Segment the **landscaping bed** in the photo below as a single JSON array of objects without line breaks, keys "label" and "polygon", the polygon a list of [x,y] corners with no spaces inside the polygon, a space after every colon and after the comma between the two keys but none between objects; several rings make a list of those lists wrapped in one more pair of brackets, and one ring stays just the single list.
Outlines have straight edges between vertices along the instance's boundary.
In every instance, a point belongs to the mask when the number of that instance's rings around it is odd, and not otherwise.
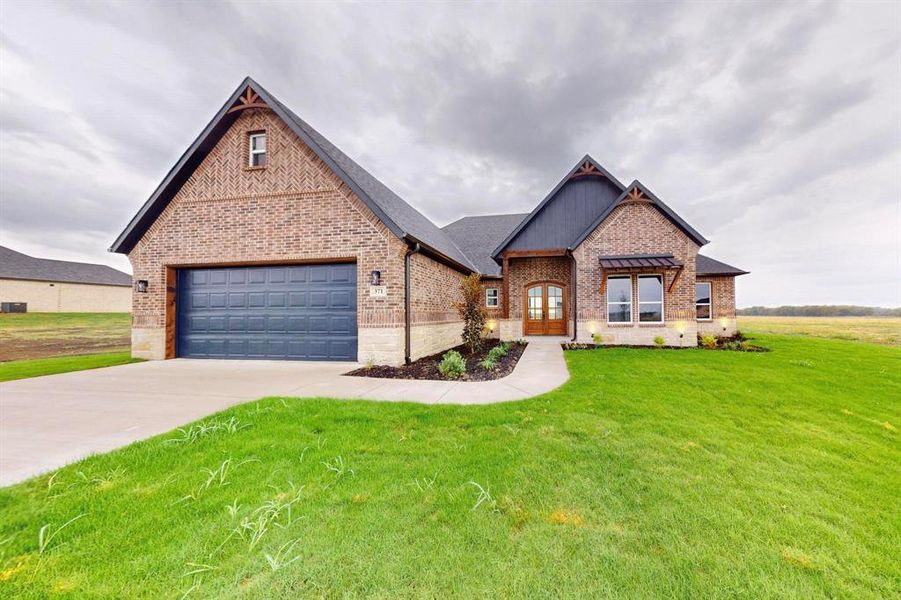
[{"label": "landscaping bed", "polygon": [[[397,367],[381,365],[360,368],[346,374],[356,376],[401,379],[474,381],[488,381],[504,377],[512,372],[526,347],[526,342],[506,342],[508,349],[507,353],[498,359],[493,369],[486,369],[481,364],[494,348],[501,345],[500,340],[486,339],[478,352],[471,355],[463,344],[447,351],[418,359],[410,364]],[[447,377],[440,372],[439,367],[445,355],[452,351],[459,352],[465,363],[465,372],[458,378]]]},{"label": "landscaping bed", "polygon": [[738,331],[733,336],[697,335],[697,346],[668,346],[660,344],[656,345],[634,345],[600,344],[581,342],[561,343],[563,350],[586,350],[624,348],[666,350],[684,350],[695,349],[718,350],[745,352],[770,352],[769,348],[750,343],[750,338]]}]

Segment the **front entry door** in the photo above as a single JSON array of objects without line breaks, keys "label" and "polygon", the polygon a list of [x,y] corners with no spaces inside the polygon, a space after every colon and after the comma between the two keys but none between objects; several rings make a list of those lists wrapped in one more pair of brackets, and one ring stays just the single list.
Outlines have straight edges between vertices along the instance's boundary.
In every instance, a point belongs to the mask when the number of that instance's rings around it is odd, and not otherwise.
[{"label": "front entry door", "polygon": [[563,287],[553,283],[536,283],[526,287],[524,314],[524,335],[566,335],[565,295]]}]

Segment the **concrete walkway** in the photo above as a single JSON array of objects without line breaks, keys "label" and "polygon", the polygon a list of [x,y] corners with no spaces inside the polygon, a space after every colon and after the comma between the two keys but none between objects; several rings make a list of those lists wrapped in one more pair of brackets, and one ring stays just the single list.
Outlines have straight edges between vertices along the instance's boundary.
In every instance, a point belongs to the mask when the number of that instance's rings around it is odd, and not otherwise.
[{"label": "concrete walkway", "polygon": [[342,376],[357,366],[352,363],[186,360],[156,361],[0,383],[0,485],[8,485],[65,465],[91,454],[108,451],[170,430],[236,404],[268,396],[354,398],[434,404],[486,404],[523,399],[550,391],[569,379],[559,339],[530,339],[530,343],[513,372],[503,379],[487,382],[414,381]]}]

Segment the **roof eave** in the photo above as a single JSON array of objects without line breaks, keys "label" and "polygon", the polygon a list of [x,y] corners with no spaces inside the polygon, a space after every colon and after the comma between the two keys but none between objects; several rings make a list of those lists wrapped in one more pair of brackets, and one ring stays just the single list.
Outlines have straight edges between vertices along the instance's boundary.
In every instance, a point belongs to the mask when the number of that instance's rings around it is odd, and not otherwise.
[{"label": "roof eave", "polygon": [[147,217],[156,202],[186,164],[212,133],[216,127],[226,116],[230,107],[253,80],[247,76],[210,121],[170,170],[159,185],[112,244],[108,251],[118,253],[127,254],[136,244],[139,239],[133,239],[135,232]]},{"label": "roof eave", "polygon": [[468,275],[474,273],[480,272],[472,266],[465,265],[440,251],[423,241],[409,234],[404,234],[401,238],[409,244],[419,244],[420,248],[422,249],[423,253],[455,269]]}]

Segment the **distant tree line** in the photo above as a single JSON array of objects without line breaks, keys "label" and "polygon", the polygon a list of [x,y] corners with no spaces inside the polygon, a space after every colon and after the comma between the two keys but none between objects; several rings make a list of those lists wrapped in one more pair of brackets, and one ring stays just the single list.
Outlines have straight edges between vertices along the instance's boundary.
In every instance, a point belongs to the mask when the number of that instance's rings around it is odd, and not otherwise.
[{"label": "distant tree line", "polygon": [[784,306],[774,307],[754,306],[737,310],[737,314],[741,316],[809,316],[814,317],[818,316],[825,317],[852,316],[893,317],[901,317],[901,308],[890,308],[849,305],[806,305],[804,306]]}]

